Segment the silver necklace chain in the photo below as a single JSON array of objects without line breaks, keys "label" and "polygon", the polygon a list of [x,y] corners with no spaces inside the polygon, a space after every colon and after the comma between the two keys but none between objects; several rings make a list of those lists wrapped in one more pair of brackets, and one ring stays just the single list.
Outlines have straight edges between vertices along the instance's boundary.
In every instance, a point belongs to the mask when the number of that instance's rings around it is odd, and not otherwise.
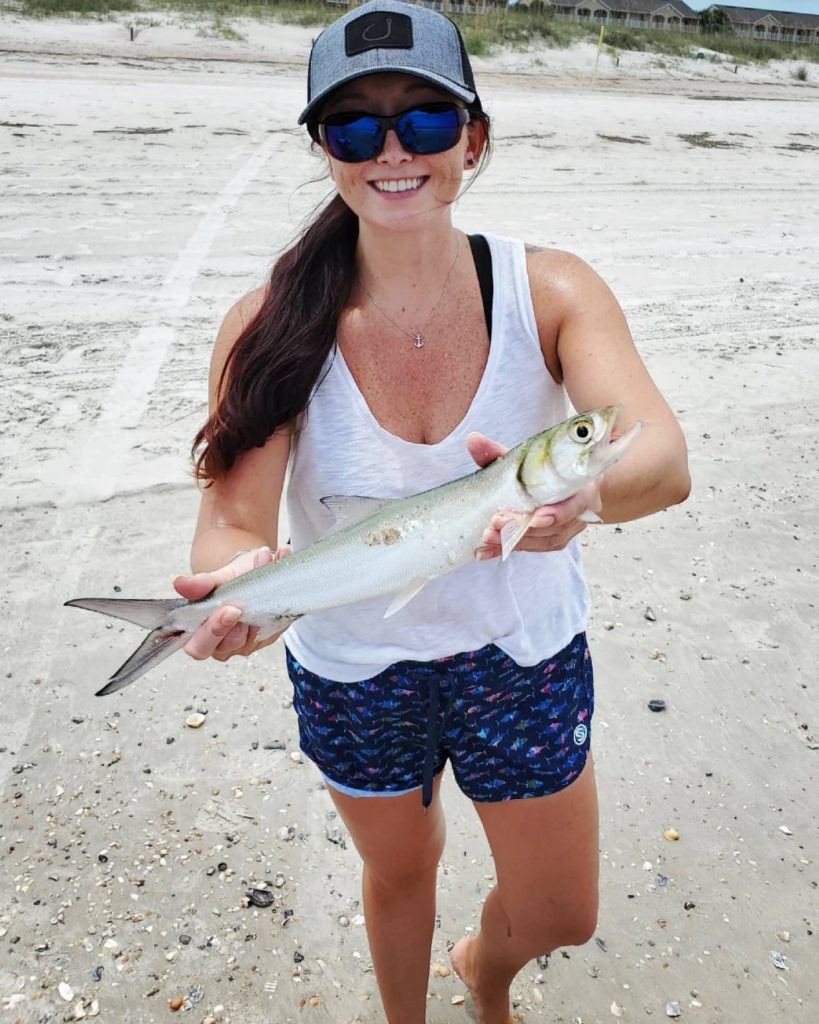
[{"label": "silver necklace chain", "polygon": [[433,318],[445,295],[453,273],[458,262],[460,251],[460,233],[456,237],[456,255],[450,268],[440,295],[422,328],[413,332],[409,331],[391,317],[375,299],[359,275],[359,281],[366,295],[379,312],[396,327],[413,340],[415,348],[419,349],[423,348],[427,329]]}]

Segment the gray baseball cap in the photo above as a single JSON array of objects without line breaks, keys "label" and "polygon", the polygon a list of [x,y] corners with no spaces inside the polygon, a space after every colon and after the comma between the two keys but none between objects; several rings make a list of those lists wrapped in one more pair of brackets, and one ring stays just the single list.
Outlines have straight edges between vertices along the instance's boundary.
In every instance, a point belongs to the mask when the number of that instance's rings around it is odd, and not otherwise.
[{"label": "gray baseball cap", "polygon": [[340,86],[359,77],[381,72],[401,72],[414,75],[438,85],[468,103],[479,103],[471,67],[459,30],[448,18],[428,8],[395,0],[373,0],[347,13],[321,32],[313,44],[308,69],[308,102],[299,119],[301,125],[315,117],[323,101]]}]

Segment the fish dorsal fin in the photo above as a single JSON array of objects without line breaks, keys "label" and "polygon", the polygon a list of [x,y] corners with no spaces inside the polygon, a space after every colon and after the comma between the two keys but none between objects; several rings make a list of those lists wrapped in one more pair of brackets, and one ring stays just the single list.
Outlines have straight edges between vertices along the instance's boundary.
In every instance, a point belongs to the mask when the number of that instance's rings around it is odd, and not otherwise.
[{"label": "fish dorsal fin", "polygon": [[534,512],[519,519],[516,518],[505,523],[500,532],[502,553],[502,560],[506,560],[524,536],[532,524],[534,517]]},{"label": "fish dorsal fin", "polygon": [[429,577],[419,577],[409,582],[402,590],[396,594],[384,615],[384,620],[392,616],[412,600],[429,581]]},{"label": "fish dorsal fin", "polygon": [[322,505],[333,515],[335,520],[332,532],[351,526],[364,520],[398,499],[380,498],[366,496],[332,495],[320,499]]}]

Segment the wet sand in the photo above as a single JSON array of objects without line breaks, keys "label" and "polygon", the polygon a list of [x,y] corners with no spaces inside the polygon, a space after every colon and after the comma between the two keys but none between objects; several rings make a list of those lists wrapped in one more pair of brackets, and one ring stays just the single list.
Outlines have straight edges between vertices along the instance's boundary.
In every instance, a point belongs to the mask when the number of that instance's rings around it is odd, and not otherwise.
[{"label": "wet sand", "polygon": [[[382,1023],[360,908],[357,858],[313,766],[293,759],[298,743],[280,645],[249,661],[197,666],[178,657],[114,698],[92,694],[139,641],[139,630],[61,607],[78,595],[164,596],[184,566],[198,502],[186,453],[204,412],[208,354],[221,317],[235,298],[257,284],[329,183],[297,128],[311,30],[259,28],[244,44],[198,37],[190,27],[160,27],[130,43],[123,21],[97,24],[0,20],[0,284],[4,389],[0,454],[2,476],[4,723],[0,744],[3,881],[0,887],[0,1005],[8,1022],[64,1021],[99,1010],[100,1020],[145,1024],[168,1020],[170,1001],[190,997],[190,1021]],[[618,295],[651,371],[678,413],[690,443],[694,491],[687,504],[642,522],[586,531],[586,564],[595,604],[590,630],[598,683],[594,737],[601,798],[602,907],[596,940],[524,968],[514,986],[517,1012],[530,1023],[662,1019],[675,1001],[684,1021],[718,1024],[814,1021],[817,996],[817,761],[817,403],[819,399],[819,89],[790,79],[788,67],[748,72],[691,60],[669,71],[630,57],[593,72],[593,49],[498,56],[479,61],[483,98],[495,121],[497,148],[489,168],[458,206],[456,223],[574,251],[595,266]],[[448,774],[442,790],[449,823],[432,960],[447,963],[447,945],[474,928],[494,870],[474,814]],[[465,1022],[462,984],[439,971],[430,976],[429,1024]],[[272,907],[243,907],[246,892],[272,881]],[[193,710],[207,714],[202,729],[184,725]]]}]

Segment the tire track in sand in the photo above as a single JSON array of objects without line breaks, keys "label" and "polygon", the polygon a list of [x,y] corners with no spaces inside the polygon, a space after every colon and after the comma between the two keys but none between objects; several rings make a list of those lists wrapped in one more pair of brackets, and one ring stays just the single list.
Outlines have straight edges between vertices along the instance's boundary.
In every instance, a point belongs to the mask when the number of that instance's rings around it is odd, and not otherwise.
[{"label": "tire track in sand", "polygon": [[[239,200],[274,152],[278,141],[272,137],[250,153],[218,195],[163,278],[147,314],[151,321],[140,329],[129,344],[97,418],[71,453],[62,453],[41,467],[45,481],[51,478],[56,509],[52,522],[51,537],[55,544],[70,536],[73,556],[64,563],[60,576],[60,593],[75,594],[102,529],[101,504],[117,494],[133,469],[134,430],[140,426],[163,367],[177,338],[175,322],[188,304],[194,283],[214,243]],[[49,699],[48,686],[55,658],[63,649],[58,639],[64,634],[66,612],[60,600],[52,622],[53,643],[41,646],[30,667],[31,676],[40,677],[39,700]],[[29,706],[29,714],[17,722],[14,746],[27,734],[39,701]],[[78,512],[83,526],[78,531]],[[80,513],[76,506],[85,505]]]}]

